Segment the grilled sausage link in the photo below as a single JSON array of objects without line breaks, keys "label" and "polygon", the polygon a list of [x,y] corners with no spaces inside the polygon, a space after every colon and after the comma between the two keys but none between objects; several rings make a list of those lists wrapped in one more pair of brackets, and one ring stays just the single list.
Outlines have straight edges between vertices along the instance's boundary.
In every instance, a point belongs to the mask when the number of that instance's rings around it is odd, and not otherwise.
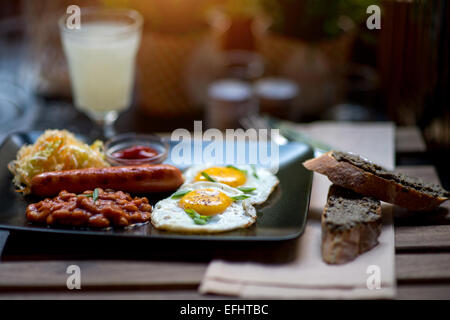
[{"label": "grilled sausage link", "polygon": [[47,172],[34,176],[31,183],[31,192],[38,196],[50,196],[55,195],[64,190],[75,193],[80,193],[86,190],[92,190],[96,188],[110,189],[133,193],[141,193],[164,192],[175,190],[183,183],[183,179],[181,171],[174,166],[162,164],[156,164],[154,165],[124,166],[120,167],[94,168],[77,169],[73,170]]}]

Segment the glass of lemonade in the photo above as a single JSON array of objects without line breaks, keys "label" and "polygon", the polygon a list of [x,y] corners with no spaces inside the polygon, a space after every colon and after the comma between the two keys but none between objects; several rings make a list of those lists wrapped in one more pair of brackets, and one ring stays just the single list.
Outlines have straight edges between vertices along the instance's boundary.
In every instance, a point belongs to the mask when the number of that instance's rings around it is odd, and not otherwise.
[{"label": "glass of lemonade", "polygon": [[137,11],[129,9],[100,8],[81,8],[80,23],[80,28],[76,29],[68,22],[69,15],[65,15],[58,21],[64,50],[68,63],[74,102],[76,107],[87,115],[101,126],[105,137],[109,137],[114,134],[113,125],[119,114],[130,106],[133,93],[135,69],[135,58],[139,47],[142,29],[143,18]]}]

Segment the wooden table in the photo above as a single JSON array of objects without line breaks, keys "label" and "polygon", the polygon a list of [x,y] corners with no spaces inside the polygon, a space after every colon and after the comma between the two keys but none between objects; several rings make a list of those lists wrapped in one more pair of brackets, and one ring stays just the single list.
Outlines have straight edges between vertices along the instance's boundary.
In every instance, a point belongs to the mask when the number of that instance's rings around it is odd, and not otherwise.
[{"label": "wooden table", "polygon": [[[89,238],[81,240],[65,237],[28,235],[11,233],[4,249],[0,266],[0,299],[48,299],[88,299],[93,298],[116,299],[206,299],[229,298],[211,295],[207,296],[198,294],[197,289],[209,262],[213,258],[224,258],[238,260],[267,260],[273,262],[282,262],[292,243],[288,241],[280,244],[248,244],[237,247],[232,244],[196,244],[181,247],[177,242],[149,242],[145,244],[131,241],[125,243],[111,240],[107,242],[93,242]],[[398,299],[450,299],[450,205],[447,201],[437,212],[421,214],[409,212],[400,208],[396,209],[395,218],[396,269],[398,288]],[[418,155],[426,149],[421,136],[415,128],[401,128],[397,130],[396,148],[401,155]],[[422,177],[427,181],[440,183],[434,167],[427,165],[420,166],[398,166],[399,171]],[[67,277],[66,268],[73,264],[78,265],[82,271],[82,290],[68,290],[66,286]],[[7,234],[4,232],[0,234],[0,249]]]}]

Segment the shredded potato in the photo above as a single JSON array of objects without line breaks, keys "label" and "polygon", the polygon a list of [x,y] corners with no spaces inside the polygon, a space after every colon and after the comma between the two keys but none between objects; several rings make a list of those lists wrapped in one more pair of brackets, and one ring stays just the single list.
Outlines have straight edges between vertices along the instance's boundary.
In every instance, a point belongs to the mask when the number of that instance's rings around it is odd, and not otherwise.
[{"label": "shredded potato", "polygon": [[26,194],[30,193],[31,179],[35,176],[43,172],[95,167],[108,167],[109,165],[105,160],[105,156],[103,150],[103,143],[97,140],[90,146],[80,141],[71,133],[65,130],[46,130],[37,140],[33,145],[24,145],[18,152],[16,160],[9,162],[8,167],[14,176],[13,182],[17,187],[19,192]]}]

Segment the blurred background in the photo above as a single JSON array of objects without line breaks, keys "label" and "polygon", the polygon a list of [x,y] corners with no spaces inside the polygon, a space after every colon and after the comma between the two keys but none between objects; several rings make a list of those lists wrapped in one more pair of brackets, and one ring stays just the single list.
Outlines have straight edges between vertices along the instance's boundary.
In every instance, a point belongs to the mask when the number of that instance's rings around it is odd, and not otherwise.
[{"label": "blurred background", "polygon": [[[228,94],[239,89],[241,104],[251,104],[252,96],[257,95],[260,111],[284,119],[305,123],[320,120],[355,121],[391,121],[400,126],[416,126],[424,137],[428,150],[427,161],[437,166],[444,185],[449,190],[450,111],[449,104],[449,54],[450,8],[447,0],[426,1],[374,0],[125,0],[0,0],[0,137],[13,130],[40,129],[59,126],[82,133],[90,129],[89,119],[72,107],[70,82],[65,58],[62,51],[57,21],[69,5],[89,6],[128,7],[138,10],[144,17],[144,26],[136,71],[136,88],[133,106],[117,122],[117,131],[168,131],[182,127],[192,129],[194,119],[205,119],[210,126],[217,126],[221,120],[214,111],[237,97]],[[381,9],[381,29],[369,30],[366,26],[368,5],[378,5]]]}]

